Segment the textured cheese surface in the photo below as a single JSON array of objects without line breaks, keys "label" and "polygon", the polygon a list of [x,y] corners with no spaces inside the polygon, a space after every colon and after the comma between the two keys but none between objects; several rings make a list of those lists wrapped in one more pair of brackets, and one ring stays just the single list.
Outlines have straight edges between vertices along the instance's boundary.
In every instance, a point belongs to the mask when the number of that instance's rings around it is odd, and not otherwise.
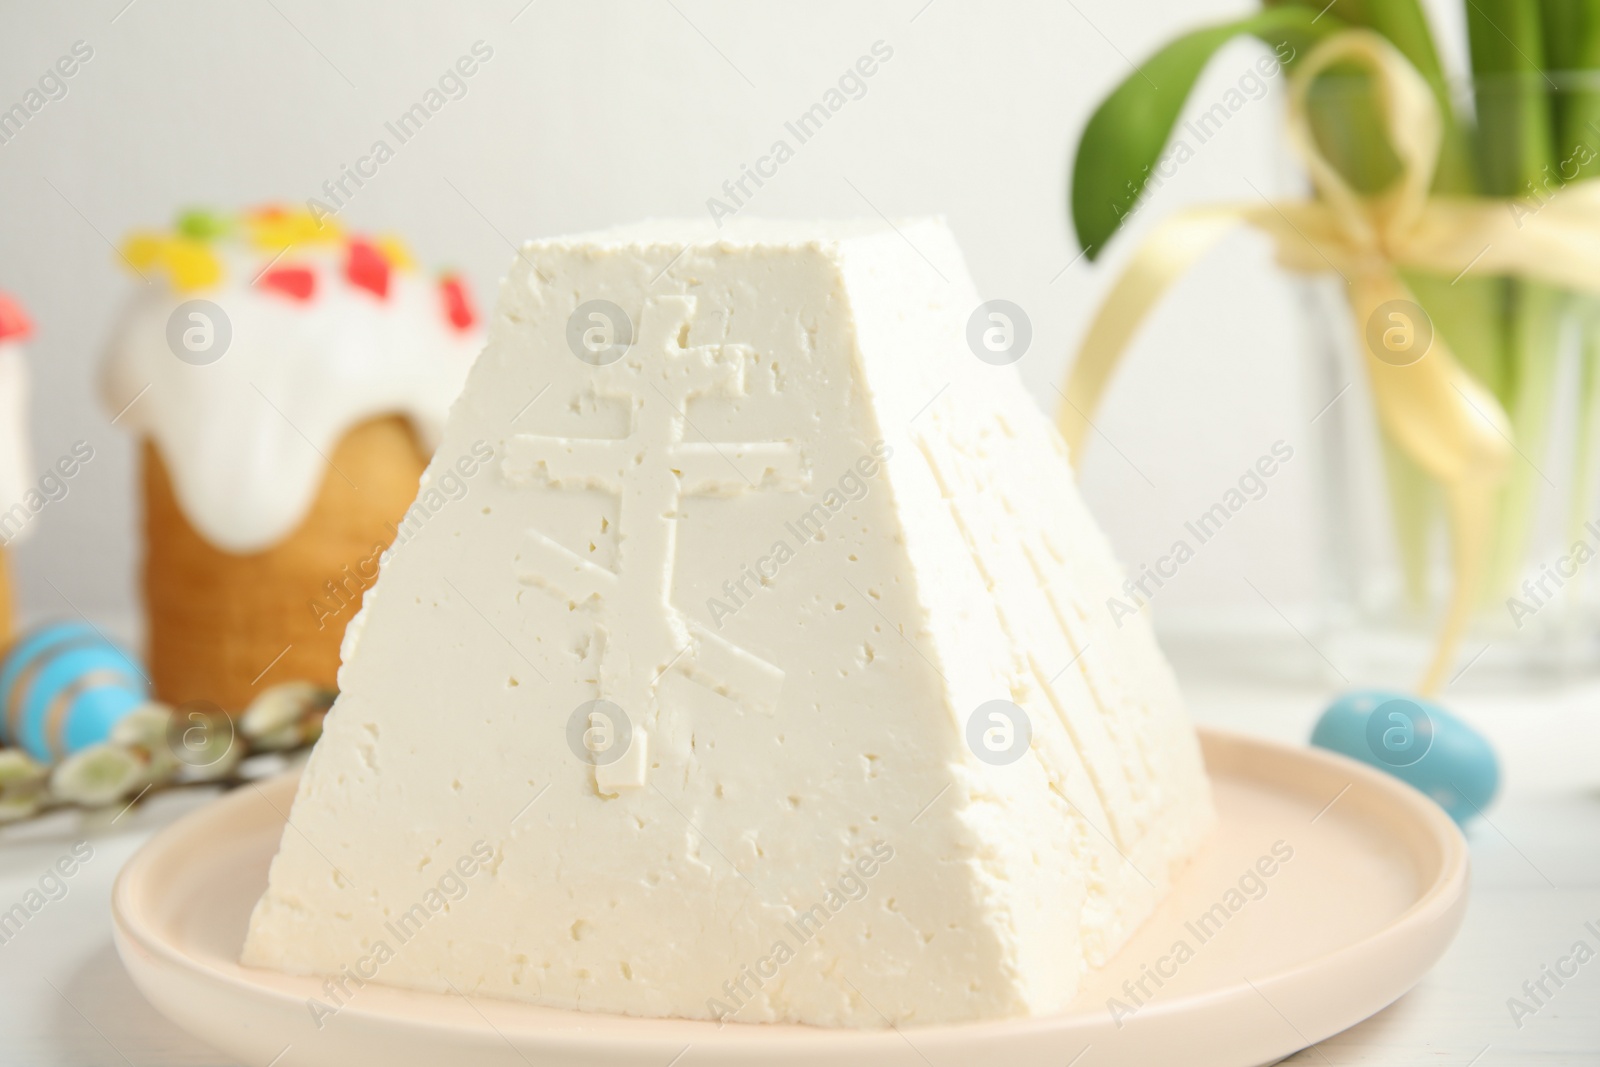
[{"label": "textured cheese surface", "polygon": [[[503,285],[489,340],[447,425],[419,497],[432,516],[385,559],[378,583],[346,636],[340,695],[312,757],[251,925],[244,962],[302,973],[330,974],[319,1017],[358,1000],[364,980],[613,1013],[870,1027],[1051,1013],[1137,928],[1213,822],[1198,746],[1163,658],[1142,616],[1117,627],[1103,606],[1121,584],[1109,546],[1083,509],[1061,441],[1009,368],[981,362],[966,345],[967,321],[981,302],[942,222],[729,227],[655,224],[530,244]],[[982,704],[1010,700],[1024,712],[1032,743],[996,764],[968,726]],[[581,360],[568,338],[623,336],[593,317],[596,300],[621,308],[626,344]]]}]

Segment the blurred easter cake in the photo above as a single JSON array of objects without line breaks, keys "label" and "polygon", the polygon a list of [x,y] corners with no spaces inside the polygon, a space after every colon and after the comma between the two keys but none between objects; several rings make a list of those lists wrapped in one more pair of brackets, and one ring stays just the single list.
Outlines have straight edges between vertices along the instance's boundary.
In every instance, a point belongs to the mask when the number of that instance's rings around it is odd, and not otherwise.
[{"label": "blurred easter cake", "polygon": [[[28,379],[23,344],[32,334],[32,322],[19,301],[0,290],[0,647],[9,642],[15,631],[14,602],[9,554],[10,545],[29,531],[33,514],[43,506],[42,494],[32,486],[32,470],[27,421]],[[34,501],[28,499],[30,492],[41,499]]]},{"label": "blurred easter cake", "polygon": [[232,712],[244,708],[263,683],[291,678],[333,687],[343,632],[377,573],[379,557],[404,530],[420,477],[482,339],[469,294],[459,276],[424,276],[398,239],[360,237],[299,210],[270,207],[231,217],[194,210],[181,215],[172,231],[135,233],[122,244],[122,259],[143,281],[114,329],[103,366],[102,395],[110,416],[139,438],[147,663],[157,696],[173,705],[200,699]]}]

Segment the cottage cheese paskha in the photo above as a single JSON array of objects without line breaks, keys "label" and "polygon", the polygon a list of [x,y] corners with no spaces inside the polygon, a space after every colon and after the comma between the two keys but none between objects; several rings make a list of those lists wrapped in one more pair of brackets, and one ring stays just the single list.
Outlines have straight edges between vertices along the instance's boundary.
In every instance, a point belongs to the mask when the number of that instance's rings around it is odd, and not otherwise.
[{"label": "cottage cheese paskha", "polygon": [[1100,608],[1123,579],[1076,491],[1063,444],[1010,369],[978,360],[965,340],[978,295],[942,222],[711,228],[664,223],[527,244],[503,285],[489,340],[449,418],[423,493],[479,440],[491,442],[499,464],[390,557],[346,639],[340,696],[308,766],[243,953],[246,964],[332,975],[360,958],[480,840],[492,854],[467,887],[383,964],[380,982],[602,1012],[865,1027],[1055,1013],[1147,916],[1214,821],[1197,745],[1169,671],[1141,617],[1113,628]]}]

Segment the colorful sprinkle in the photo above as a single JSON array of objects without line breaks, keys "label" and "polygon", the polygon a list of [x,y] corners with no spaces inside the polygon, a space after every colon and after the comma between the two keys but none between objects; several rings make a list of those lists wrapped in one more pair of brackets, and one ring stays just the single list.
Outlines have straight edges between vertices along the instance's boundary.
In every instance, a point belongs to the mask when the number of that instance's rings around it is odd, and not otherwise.
[{"label": "colorful sprinkle", "polygon": [[353,285],[371,291],[381,299],[387,297],[391,270],[389,262],[373,245],[364,239],[354,238],[349,242],[345,272],[346,276]]},{"label": "colorful sprinkle", "polygon": [[415,263],[405,243],[395,235],[382,235],[376,239],[375,245],[395,270],[410,271],[415,269]]},{"label": "colorful sprinkle", "polygon": [[0,292],[0,341],[21,341],[31,336],[33,327],[31,321],[19,303],[5,293]]},{"label": "colorful sprinkle", "polygon": [[447,319],[457,330],[464,331],[472,328],[477,323],[477,317],[470,292],[458,275],[445,275],[439,282]]},{"label": "colorful sprinkle", "polygon": [[121,248],[123,258],[137,271],[141,272],[158,264],[162,259],[164,247],[168,239],[165,235],[140,231],[126,237]]},{"label": "colorful sprinkle", "polygon": [[275,205],[262,208],[246,216],[246,223],[253,243],[264,250],[275,251],[292,246],[338,241],[343,235],[336,223],[328,219],[319,220],[307,211],[291,210]]},{"label": "colorful sprinkle", "polygon": [[170,273],[174,287],[180,293],[203,289],[220,282],[222,275],[222,266],[220,261],[204,242],[186,238],[175,238],[168,243],[166,253],[166,265]]},{"label": "colorful sprinkle", "polygon": [[310,269],[303,267],[278,267],[268,270],[260,279],[258,284],[270,290],[274,290],[299,301],[308,301],[315,291],[315,275]]},{"label": "colorful sprinkle", "polygon": [[216,284],[222,277],[222,263],[204,242],[189,237],[136,233],[124,241],[122,256],[139,272],[153,267],[166,270],[177,292],[190,292]]},{"label": "colorful sprinkle", "polygon": [[210,241],[226,237],[232,232],[233,226],[232,220],[227,217],[205,209],[188,209],[179,215],[175,228],[179,235],[201,241]]}]

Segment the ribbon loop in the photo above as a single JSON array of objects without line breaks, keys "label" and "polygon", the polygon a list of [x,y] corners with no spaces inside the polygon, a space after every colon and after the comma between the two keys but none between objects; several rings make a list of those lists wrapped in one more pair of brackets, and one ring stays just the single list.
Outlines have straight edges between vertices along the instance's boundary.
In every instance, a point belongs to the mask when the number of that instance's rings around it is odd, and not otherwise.
[{"label": "ribbon loop", "polygon": [[[1320,198],[1337,213],[1347,233],[1367,246],[1376,241],[1392,254],[1391,235],[1405,232],[1420,216],[1426,204],[1443,136],[1442,120],[1431,89],[1399,51],[1381,35],[1368,30],[1352,30],[1329,37],[1310,51],[1298,66],[1290,82],[1288,131],[1291,143],[1306,166]],[[1309,114],[1309,95],[1317,78],[1344,62],[1364,67],[1374,75],[1385,137],[1400,162],[1400,173],[1392,185],[1377,197],[1364,197],[1354,190],[1317,144]]]}]

